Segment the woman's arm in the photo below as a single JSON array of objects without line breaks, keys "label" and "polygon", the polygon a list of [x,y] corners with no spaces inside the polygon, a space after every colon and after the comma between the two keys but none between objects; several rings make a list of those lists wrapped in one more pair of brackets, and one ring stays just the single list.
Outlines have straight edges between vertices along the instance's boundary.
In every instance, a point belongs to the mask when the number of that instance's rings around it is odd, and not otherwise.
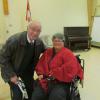
[{"label": "woman's arm", "polygon": [[62,63],[61,67],[57,67],[57,68],[52,70],[52,74],[55,78],[59,80],[59,81],[68,82],[72,81],[73,78],[77,75],[79,66],[78,62],[75,56],[71,53],[69,53],[65,52],[62,59],[63,59],[63,65]]},{"label": "woman's arm", "polygon": [[45,74],[44,73],[45,60],[46,55],[47,51],[45,51],[40,58],[37,65],[35,69],[38,76],[41,75]]}]

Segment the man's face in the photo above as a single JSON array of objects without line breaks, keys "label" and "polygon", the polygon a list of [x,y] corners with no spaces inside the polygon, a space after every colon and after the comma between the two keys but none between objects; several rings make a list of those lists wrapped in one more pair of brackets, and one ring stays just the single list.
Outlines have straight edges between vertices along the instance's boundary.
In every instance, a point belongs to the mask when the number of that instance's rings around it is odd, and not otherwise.
[{"label": "man's face", "polygon": [[35,40],[39,37],[41,30],[41,25],[34,23],[36,24],[31,24],[28,28],[28,35],[31,41],[34,40]]}]

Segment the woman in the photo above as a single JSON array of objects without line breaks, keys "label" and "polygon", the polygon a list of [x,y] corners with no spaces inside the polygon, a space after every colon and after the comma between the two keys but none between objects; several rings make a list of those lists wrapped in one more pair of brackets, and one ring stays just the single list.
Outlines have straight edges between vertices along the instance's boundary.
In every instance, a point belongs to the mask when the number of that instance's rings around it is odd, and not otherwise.
[{"label": "woman", "polygon": [[32,100],[44,100],[48,95],[48,99],[51,100],[69,100],[70,82],[75,78],[73,77],[78,76],[82,81],[83,75],[83,73],[81,67],[73,53],[68,49],[64,47],[64,43],[65,39],[63,35],[59,33],[58,33],[54,35],[52,39],[53,44],[53,48],[50,48],[46,50],[40,59],[36,67],[36,71],[38,76],[39,82],[38,80],[39,85],[35,88],[32,96]]}]

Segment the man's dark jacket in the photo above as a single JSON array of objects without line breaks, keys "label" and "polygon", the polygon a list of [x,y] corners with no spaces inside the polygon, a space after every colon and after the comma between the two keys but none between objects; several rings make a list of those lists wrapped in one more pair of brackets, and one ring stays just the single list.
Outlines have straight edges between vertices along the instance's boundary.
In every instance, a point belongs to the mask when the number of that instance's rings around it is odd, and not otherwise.
[{"label": "man's dark jacket", "polygon": [[[38,60],[41,53],[44,52],[45,48],[43,42],[39,39],[35,40],[35,41],[34,45],[31,45],[32,48],[33,46],[33,51],[31,49],[31,53],[32,52],[34,52],[34,56],[33,53],[31,54],[29,50],[28,52],[26,48],[28,48],[27,45],[28,41],[27,40],[27,32],[22,32],[22,33],[11,36],[6,42],[6,43],[0,51],[0,56],[1,72],[2,78],[3,78],[5,82],[7,82],[11,80],[9,79],[13,76],[18,74],[20,69],[22,69],[20,68],[24,66],[22,64],[23,60],[27,59],[27,56],[30,55],[29,57],[31,56],[31,60],[33,60],[33,66],[36,66]],[[31,65],[27,66],[27,67],[31,67],[29,66]],[[32,56],[33,55],[33,58]],[[26,61],[27,63],[27,60]]]}]

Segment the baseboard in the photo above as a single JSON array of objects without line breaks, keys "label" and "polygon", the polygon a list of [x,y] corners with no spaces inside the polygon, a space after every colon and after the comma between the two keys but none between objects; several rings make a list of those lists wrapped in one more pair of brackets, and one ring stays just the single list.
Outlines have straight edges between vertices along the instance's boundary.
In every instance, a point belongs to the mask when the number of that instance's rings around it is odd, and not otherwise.
[{"label": "baseboard", "polygon": [[96,47],[100,47],[100,42],[92,41],[91,42],[91,46]]}]

